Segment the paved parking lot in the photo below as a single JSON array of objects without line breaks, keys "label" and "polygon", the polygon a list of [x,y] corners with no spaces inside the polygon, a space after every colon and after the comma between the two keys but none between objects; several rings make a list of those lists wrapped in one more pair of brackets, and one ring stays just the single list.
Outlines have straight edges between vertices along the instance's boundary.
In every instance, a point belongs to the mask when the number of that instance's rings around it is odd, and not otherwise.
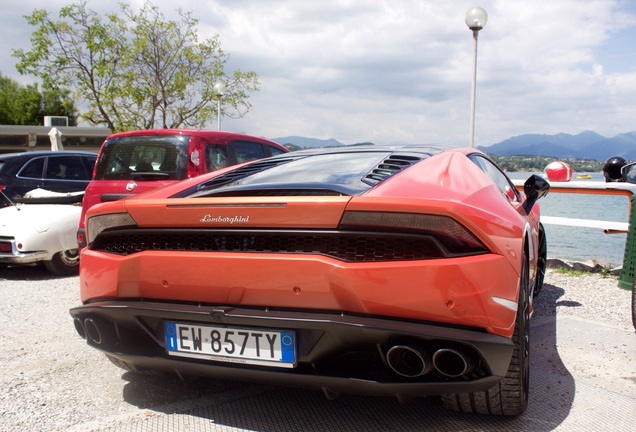
[{"label": "paved parking lot", "polygon": [[402,405],[393,399],[344,395],[335,400],[327,400],[318,392],[208,379],[182,381],[173,378],[144,376],[125,372],[112,365],[98,352],[86,346],[76,334],[67,310],[78,303],[78,278],[54,278],[40,268],[0,268],[0,357],[4,370],[0,380],[0,430],[5,431],[317,431],[573,431],[630,430],[636,422],[636,339],[629,315],[629,292],[616,287],[615,280],[600,279],[589,280],[612,303],[607,305],[617,319],[610,323],[599,313],[591,313],[587,301],[576,296],[577,278],[549,275],[532,323],[532,361],[530,406],[524,417],[510,419],[458,414],[445,410],[437,398],[418,399]]}]

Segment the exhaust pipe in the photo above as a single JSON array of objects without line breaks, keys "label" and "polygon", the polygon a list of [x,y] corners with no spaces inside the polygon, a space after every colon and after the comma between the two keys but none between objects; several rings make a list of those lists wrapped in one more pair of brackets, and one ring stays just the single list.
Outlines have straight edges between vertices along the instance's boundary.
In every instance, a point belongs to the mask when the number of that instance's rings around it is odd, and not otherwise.
[{"label": "exhaust pipe", "polygon": [[115,343],[118,339],[116,331],[112,323],[99,318],[86,318],[83,322],[83,328],[87,339],[94,343],[96,345],[109,345]]},{"label": "exhaust pipe", "polygon": [[97,345],[101,345],[103,341],[103,338],[98,325],[96,321],[91,318],[87,318],[84,322],[84,327],[87,338]]},{"label": "exhaust pipe", "polygon": [[472,361],[459,351],[447,348],[436,350],[432,357],[433,365],[438,372],[448,377],[455,378],[459,377],[467,373],[472,369],[473,365]]},{"label": "exhaust pipe", "polygon": [[82,322],[79,318],[74,318],[73,322],[76,330],[79,335],[82,339],[86,339],[86,332]]},{"label": "exhaust pipe", "polygon": [[424,375],[432,370],[432,365],[426,361],[426,353],[422,350],[404,345],[396,345],[388,350],[386,356],[386,360],[390,368],[399,375],[409,378],[414,378]]}]

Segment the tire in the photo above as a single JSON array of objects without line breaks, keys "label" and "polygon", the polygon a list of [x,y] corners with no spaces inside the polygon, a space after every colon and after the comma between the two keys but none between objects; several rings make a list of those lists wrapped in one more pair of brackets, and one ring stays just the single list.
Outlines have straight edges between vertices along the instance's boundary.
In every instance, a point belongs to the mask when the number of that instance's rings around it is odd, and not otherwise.
[{"label": "tire", "polygon": [[532,293],[534,299],[540,292],[543,286],[544,282],[547,265],[547,239],[546,235],[545,230],[542,224],[540,222],[539,227],[539,236],[538,253],[537,272],[535,280],[535,287]]},{"label": "tire", "polygon": [[445,407],[452,410],[470,413],[509,416],[518,416],[524,413],[527,407],[529,392],[529,335],[530,331],[529,300],[528,286],[529,282],[529,272],[526,255],[523,259],[517,317],[512,340],[514,347],[510,365],[504,379],[486,391],[469,393],[448,394],[440,396]]},{"label": "tire", "polygon": [[44,264],[48,271],[59,276],[73,276],[79,274],[79,264],[80,254],[79,249],[72,249],[70,250],[62,251],[57,253],[48,261],[44,261]]}]

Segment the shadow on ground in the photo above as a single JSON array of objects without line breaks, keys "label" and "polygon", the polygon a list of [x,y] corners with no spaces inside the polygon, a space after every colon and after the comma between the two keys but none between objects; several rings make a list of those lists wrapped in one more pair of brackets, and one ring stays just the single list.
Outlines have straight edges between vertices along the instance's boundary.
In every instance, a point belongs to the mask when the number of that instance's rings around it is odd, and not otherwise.
[{"label": "shadow on ground", "polygon": [[77,275],[71,276],[57,276],[48,271],[43,265],[38,263],[38,264],[31,266],[12,266],[0,265],[0,280],[17,281],[40,280],[47,280],[60,279],[72,277],[77,277]]}]

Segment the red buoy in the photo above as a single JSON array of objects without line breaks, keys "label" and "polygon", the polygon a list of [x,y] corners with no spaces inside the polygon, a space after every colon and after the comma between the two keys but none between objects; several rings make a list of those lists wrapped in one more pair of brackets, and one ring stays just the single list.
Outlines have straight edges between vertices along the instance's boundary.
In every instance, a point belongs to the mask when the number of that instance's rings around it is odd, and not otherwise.
[{"label": "red buoy", "polygon": [[546,166],[545,171],[549,181],[560,182],[567,182],[571,180],[572,176],[572,169],[570,165],[564,162],[559,161],[555,161]]}]

